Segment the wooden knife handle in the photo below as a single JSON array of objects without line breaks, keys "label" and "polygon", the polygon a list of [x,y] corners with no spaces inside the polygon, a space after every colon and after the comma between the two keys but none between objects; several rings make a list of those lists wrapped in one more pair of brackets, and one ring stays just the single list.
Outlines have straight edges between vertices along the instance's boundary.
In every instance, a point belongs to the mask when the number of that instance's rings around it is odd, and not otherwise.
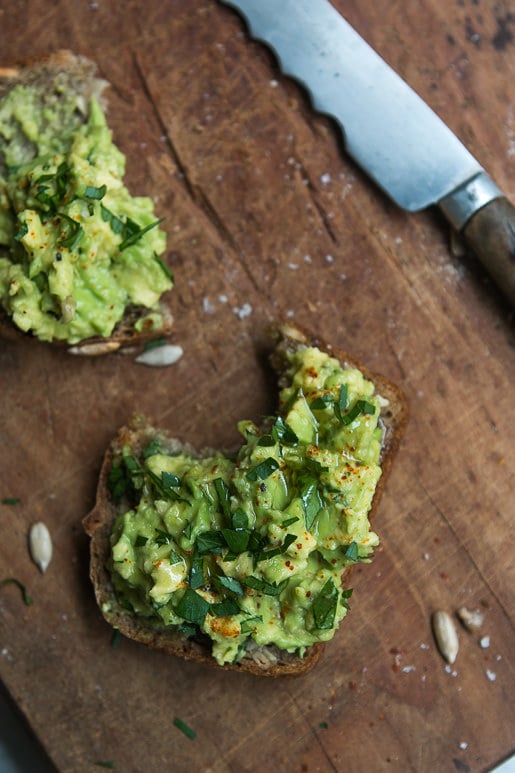
[{"label": "wooden knife handle", "polygon": [[484,266],[511,304],[515,309],[515,208],[504,196],[495,199],[479,210],[469,219],[462,231],[464,239]]}]

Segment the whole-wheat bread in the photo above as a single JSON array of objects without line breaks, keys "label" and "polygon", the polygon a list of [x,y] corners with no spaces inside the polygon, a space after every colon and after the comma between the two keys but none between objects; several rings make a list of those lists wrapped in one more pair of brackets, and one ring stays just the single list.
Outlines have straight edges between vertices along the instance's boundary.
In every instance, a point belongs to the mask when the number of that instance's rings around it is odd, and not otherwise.
[{"label": "whole-wheat bread", "polygon": [[[218,666],[211,654],[211,642],[207,637],[187,638],[180,634],[144,619],[135,617],[120,605],[113,590],[107,565],[110,552],[110,535],[115,516],[127,509],[127,503],[114,504],[109,495],[108,478],[114,458],[124,446],[129,446],[136,458],[152,439],[158,439],[164,449],[174,452],[182,449],[195,456],[195,449],[171,436],[168,432],[154,427],[141,416],[134,416],[127,425],[121,428],[105,454],[98,483],[96,505],[83,521],[84,529],[90,537],[90,574],[98,605],[108,623],[129,638],[166,653],[220,667],[267,676],[302,674],[310,670],[318,661],[324,645],[317,644],[309,648],[303,658],[271,646],[250,648],[242,659],[233,664]],[[407,408],[405,400],[398,387],[382,377],[372,374],[348,355],[306,335],[290,325],[283,325],[275,329],[275,346],[269,359],[282,386],[287,363],[284,353],[299,346],[314,345],[338,359],[343,364],[360,369],[376,386],[376,392],[385,398],[381,418],[383,437],[381,464],[383,472],[374,497],[370,515],[375,512],[395,453],[397,449],[407,421]],[[197,456],[209,455],[208,450]],[[350,570],[346,569],[345,581]]]},{"label": "whole-wheat bread", "polygon": [[[59,80],[59,88],[74,95],[76,101],[75,110],[85,124],[88,118],[90,99],[95,97],[105,110],[107,103],[105,93],[108,83],[98,76],[96,64],[85,56],[75,54],[67,50],[60,50],[44,58],[22,62],[18,65],[0,67],[0,101],[11,90],[18,85],[29,85],[34,83],[54,89],[57,76]],[[53,340],[50,344],[68,348],[68,352],[75,355],[92,356],[110,353],[129,346],[140,346],[148,341],[164,337],[172,331],[173,319],[170,311],[164,301],[159,304],[163,322],[161,327],[144,327],[137,330],[137,322],[148,315],[149,309],[138,306],[129,306],[124,315],[109,337],[91,337],[72,345],[64,341]],[[15,324],[0,305],[0,337],[17,339],[21,336],[37,340],[32,334],[23,332]],[[3,159],[0,152],[0,165]]]}]

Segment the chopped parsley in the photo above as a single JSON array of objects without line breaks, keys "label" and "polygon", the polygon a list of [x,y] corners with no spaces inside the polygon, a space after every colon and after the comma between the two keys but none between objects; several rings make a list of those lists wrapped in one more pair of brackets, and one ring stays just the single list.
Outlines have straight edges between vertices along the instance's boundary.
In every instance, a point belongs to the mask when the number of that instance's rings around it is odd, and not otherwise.
[{"label": "chopped parsley", "polygon": [[8,585],[13,584],[17,586],[21,592],[24,604],[28,606],[32,604],[33,600],[28,593],[24,584],[15,578],[7,578],[0,581],[0,588]]},{"label": "chopped parsley", "polygon": [[195,739],[197,735],[196,731],[195,731],[182,720],[178,717],[174,717],[173,723],[179,730],[191,740]]}]

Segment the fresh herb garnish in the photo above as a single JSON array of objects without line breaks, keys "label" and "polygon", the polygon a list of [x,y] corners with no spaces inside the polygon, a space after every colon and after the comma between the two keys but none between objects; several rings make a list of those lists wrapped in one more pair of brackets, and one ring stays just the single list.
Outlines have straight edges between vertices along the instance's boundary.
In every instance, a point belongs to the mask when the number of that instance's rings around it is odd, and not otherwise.
[{"label": "fresh herb garnish", "polygon": [[107,486],[114,503],[118,503],[124,495],[128,492],[131,487],[131,478],[127,470],[125,465],[119,464],[114,464],[109,471],[107,482]]},{"label": "fresh herb garnish", "polygon": [[311,410],[325,410],[334,403],[334,397],[330,394],[323,394],[310,402],[310,406]]},{"label": "fresh herb garnish", "polygon": [[187,588],[177,605],[175,610],[177,615],[188,622],[193,623],[199,626],[203,624],[210,607],[210,603],[201,596],[193,589]]},{"label": "fresh herb garnish", "polygon": [[251,481],[257,481],[258,479],[265,480],[274,472],[279,468],[279,463],[274,457],[269,457],[260,463],[246,474],[247,479]]},{"label": "fresh herb garnish", "polygon": [[334,414],[338,421],[343,422],[343,414],[348,404],[348,386],[344,384],[340,386],[338,398],[334,403]]},{"label": "fresh herb garnish", "polygon": [[173,719],[173,724],[191,740],[195,740],[197,733],[182,720],[177,717]]},{"label": "fresh herb garnish", "polygon": [[59,205],[65,196],[69,179],[70,168],[64,160],[57,168],[56,172],[42,175],[33,182],[36,188],[35,199],[42,205],[47,208],[42,211],[44,215],[52,215],[56,214]]},{"label": "fresh herb garnish", "polygon": [[233,514],[232,513],[231,522],[232,528],[236,530],[248,528],[249,523],[247,513],[241,508],[237,508]]},{"label": "fresh herb garnish", "polygon": [[64,213],[58,212],[57,214],[63,221],[62,227],[59,236],[58,242],[60,246],[65,247],[73,251],[79,244],[84,234],[84,230],[80,224],[80,223]]},{"label": "fresh herb garnish", "polygon": [[223,549],[227,545],[221,532],[222,531],[212,530],[208,530],[199,534],[196,541],[196,544],[198,555],[205,555],[210,553],[215,554],[221,554]]},{"label": "fresh herb garnish", "polygon": [[269,559],[278,555],[285,553],[288,548],[298,537],[294,534],[287,534],[285,537],[283,542],[280,546],[266,550],[260,552],[257,557],[257,562]]},{"label": "fresh herb garnish", "polygon": [[115,629],[113,632],[111,639],[111,649],[115,650],[119,647],[121,640],[121,634],[119,630]]},{"label": "fresh herb garnish", "polygon": [[6,586],[10,584],[14,584],[20,589],[24,603],[28,606],[32,604],[33,600],[27,591],[25,585],[15,578],[7,578],[0,581],[0,588]]},{"label": "fresh herb garnish", "polygon": [[359,551],[357,543],[353,540],[348,546],[345,551],[345,557],[350,560],[354,562],[359,561]]},{"label": "fresh herb garnish", "polygon": [[306,528],[308,531],[312,528],[314,521],[324,504],[318,488],[318,480],[312,475],[307,473],[299,476],[300,495],[305,517]]},{"label": "fresh herb garnish", "polygon": [[2,504],[11,506],[19,504],[21,502],[20,498],[14,497],[6,497],[2,499]]},{"label": "fresh herb garnish", "polygon": [[204,560],[202,556],[194,555],[191,561],[191,565],[189,577],[189,585],[192,590],[202,587],[205,583],[204,570]]},{"label": "fresh herb garnish", "polygon": [[285,528],[300,520],[298,516],[294,516],[285,520],[281,523],[281,526]]},{"label": "fresh herb garnish", "polygon": [[154,257],[157,263],[158,263],[168,279],[173,282],[174,281],[174,277],[172,272],[167,264],[155,253],[154,252]]},{"label": "fresh herb garnish", "polygon": [[[165,337],[154,339],[146,342],[144,346],[144,351],[146,351],[166,345],[167,341]],[[159,441],[154,441],[157,442]]]},{"label": "fresh herb garnish", "polygon": [[215,584],[224,589],[232,592],[239,596],[243,596],[243,589],[240,581],[235,578],[223,576],[216,577]]},{"label": "fresh herb garnish", "polygon": [[316,628],[320,630],[328,630],[333,628],[335,618],[339,594],[331,577],[325,584],[313,603],[312,609]]},{"label": "fresh herb garnish", "polygon": [[101,205],[101,216],[103,221],[108,223],[112,231],[117,235],[122,234],[124,227],[124,222],[119,218],[115,215],[102,204]]},{"label": "fresh herb garnish", "polygon": [[115,769],[115,763],[112,761],[97,761],[93,764],[96,766],[108,769]]},{"label": "fresh herb garnish", "polygon": [[234,599],[230,598],[226,598],[220,602],[211,604],[210,608],[210,612],[217,616],[226,616],[237,615],[241,611],[239,605]]},{"label": "fresh herb garnish", "polygon": [[340,416],[339,421],[345,426],[349,424],[356,419],[359,415],[364,414],[373,415],[375,412],[375,406],[367,401],[365,400],[357,400],[353,407],[346,413]]},{"label": "fresh herb garnish", "polygon": [[248,546],[250,534],[250,530],[246,529],[226,529],[228,528],[220,530],[231,554],[239,554],[246,551]]},{"label": "fresh herb garnish", "polygon": [[353,591],[352,587],[349,589],[345,589],[341,591],[341,602],[343,606],[347,609],[351,608],[350,607],[348,600],[352,595]]},{"label": "fresh herb garnish", "polygon": [[22,222],[18,231],[14,234],[13,238],[17,241],[21,241],[23,238],[28,232],[29,231],[28,226],[26,222]]},{"label": "fresh herb garnish", "polygon": [[89,199],[97,200],[101,200],[105,195],[107,190],[107,186],[105,184],[100,187],[90,186],[86,186],[84,196]]},{"label": "fresh herb garnish", "polygon": [[215,489],[217,494],[221,510],[224,515],[227,519],[230,519],[230,492],[228,487],[222,478],[215,478],[214,483]]},{"label": "fresh herb garnish", "polygon": [[152,483],[159,497],[165,500],[180,501],[187,501],[174,489],[181,485],[180,479],[176,476],[166,471],[162,471],[160,476],[147,468],[144,472]]},{"label": "fresh herb garnish", "polygon": [[281,417],[277,417],[272,430],[272,436],[276,441],[285,445],[294,446],[298,444],[298,438],[296,434],[286,422]]},{"label": "fresh herb garnish", "polygon": [[161,454],[162,450],[160,442],[157,438],[153,438],[143,450],[141,455],[144,460],[154,455]]},{"label": "fresh herb garnish", "polygon": [[142,228],[128,217],[124,225],[123,235],[123,239],[119,247],[120,251],[122,251],[128,247],[133,245],[142,238],[144,234],[156,227],[162,222],[164,218],[161,218]]},{"label": "fresh herb garnish", "polygon": [[257,442],[257,445],[261,447],[270,447],[276,445],[276,441],[271,434],[265,434],[261,436]]},{"label": "fresh herb garnish", "polygon": [[156,528],[155,530],[156,536],[154,540],[157,545],[166,545],[170,544],[171,539],[170,535],[166,532],[160,529]]},{"label": "fresh herb garnish", "polygon": [[248,633],[252,633],[255,627],[255,623],[262,622],[263,620],[262,616],[255,616],[248,618],[240,623],[240,630],[242,634]]},{"label": "fresh herb garnish", "polygon": [[288,578],[279,583],[271,583],[251,575],[242,580],[244,585],[262,593],[265,595],[278,596],[285,588],[288,582]]}]

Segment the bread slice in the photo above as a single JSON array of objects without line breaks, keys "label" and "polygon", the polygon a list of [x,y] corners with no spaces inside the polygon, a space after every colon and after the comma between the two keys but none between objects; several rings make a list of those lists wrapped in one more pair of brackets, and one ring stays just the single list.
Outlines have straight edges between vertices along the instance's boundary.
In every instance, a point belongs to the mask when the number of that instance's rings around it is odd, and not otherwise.
[{"label": "bread slice", "polygon": [[[86,57],[67,50],[60,50],[44,58],[24,62],[15,66],[0,67],[0,102],[14,88],[19,85],[36,85],[56,94],[63,93],[74,96],[74,112],[78,123],[87,123],[90,101],[94,97],[104,109],[108,106],[105,94],[108,82],[98,76],[96,64]],[[150,311],[147,307],[133,305],[127,307],[123,318],[118,323],[109,337],[90,337],[71,346],[67,341],[51,340],[51,344],[66,348],[71,354],[91,356],[109,353],[124,347],[142,345],[148,341],[161,338],[170,334],[173,324],[172,315],[163,298],[159,305],[162,321],[162,326],[153,326],[145,319]],[[20,336],[37,340],[31,333],[25,333],[13,323],[10,316],[0,305],[0,336],[17,340]],[[0,257],[8,255],[8,251],[0,245]],[[0,174],[2,170],[3,156],[0,149]],[[21,135],[17,135],[18,142]]]},{"label": "bread slice", "polygon": [[[114,520],[118,514],[129,509],[127,502],[114,503],[109,496],[108,479],[114,459],[120,454],[123,447],[128,445],[136,458],[151,440],[158,439],[163,448],[172,453],[182,451],[196,456],[194,449],[171,436],[168,432],[154,427],[142,416],[134,416],[127,425],[121,428],[105,454],[99,478],[95,506],[83,521],[84,529],[90,537],[90,575],[98,605],[108,623],[127,637],[168,654],[218,667],[266,676],[298,675],[309,671],[318,661],[324,645],[319,643],[309,647],[302,658],[271,645],[265,647],[251,646],[238,662],[219,666],[211,654],[211,640],[206,637],[189,638],[143,618],[136,617],[119,604],[113,589],[107,564],[110,553],[110,536]],[[383,427],[383,440],[381,456],[382,475],[374,496],[371,514],[376,510],[386,478],[406,424],[407,410],[405,399],[397,387],[384,378],[370,374],[348,355],[337,351],[289,325],[283,325],[274,330],[275,344],[270,360],[282,387],[287,363],[286,355],[289,350],[312,344],[351,367],[358,367],[376,386],[376,391],[385,399],[381,420]],[[197,456],[209,456],[212,452],[208,449]],[[345,582],[351,570],[346,568],[344,575]]]}]

